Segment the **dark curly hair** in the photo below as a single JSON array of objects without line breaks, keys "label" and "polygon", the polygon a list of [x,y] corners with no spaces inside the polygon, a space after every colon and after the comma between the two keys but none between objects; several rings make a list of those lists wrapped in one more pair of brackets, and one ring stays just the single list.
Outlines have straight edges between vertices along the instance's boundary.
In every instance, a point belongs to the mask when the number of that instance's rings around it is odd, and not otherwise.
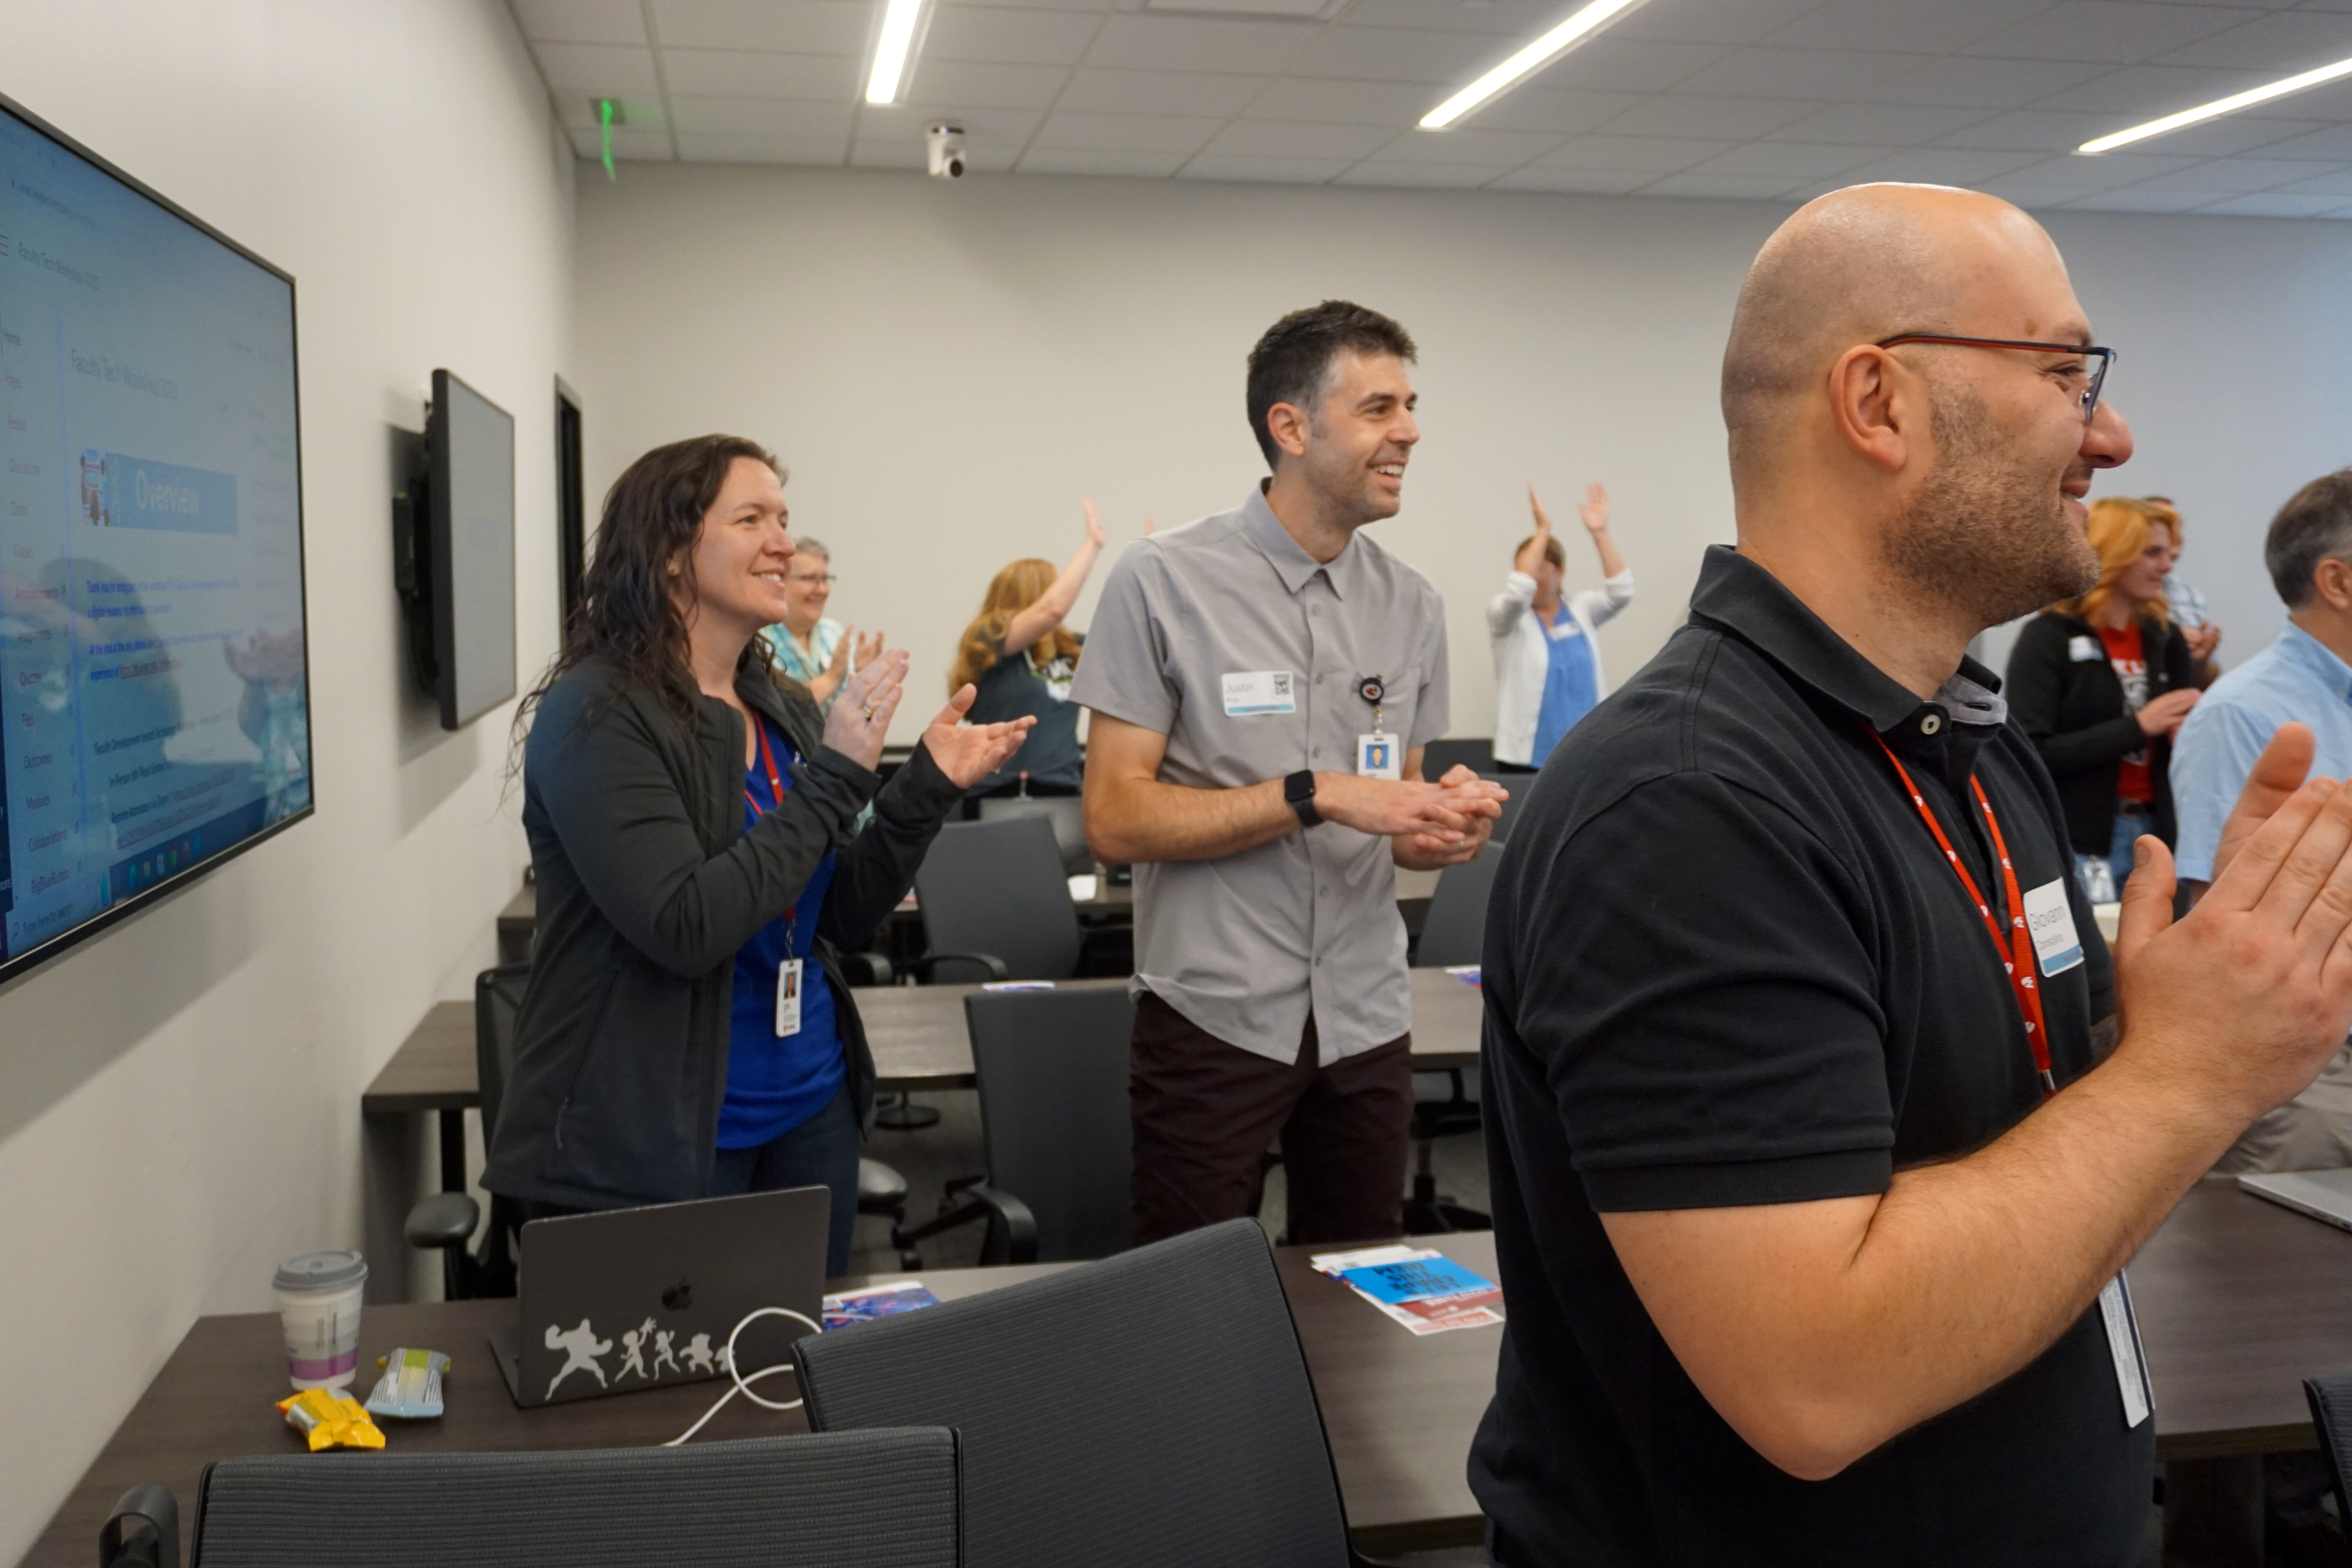
[{"label": "dark curly hair", "polygon": [[[613,693],[635,683],[652,689],[690,732],[700,695],[690,668],[685,616],[669,591],[668,564],[676,559],[688,589],[694,590],[693,546],[735,460],[745,458],[766,465],[782,480],[786,473],[773,454],[750,438],[711,434],[666,445],[642,455],[616,479],[604,500],[592,558],[585,571],[579,605],[556,658],[518,707],[513,731],[516,757],[539,702],[561,677],[590,658],[603,658],[623,676]],[[755,637],[746,646],[739,669],[760,664],[774,669],[767,639]]]}]

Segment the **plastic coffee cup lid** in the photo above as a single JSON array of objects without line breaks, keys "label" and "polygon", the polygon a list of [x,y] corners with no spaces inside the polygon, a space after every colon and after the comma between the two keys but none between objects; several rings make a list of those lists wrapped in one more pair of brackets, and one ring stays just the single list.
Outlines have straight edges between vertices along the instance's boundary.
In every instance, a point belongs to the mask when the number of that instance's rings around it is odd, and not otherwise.
[{"label": "plastic coffee cup lid", "polygon": [[298,1255],[287,1260],[278,1268],[272,1284],[276,1289],[293,1291],[320,1291],[339,1290],[364,1281],[369,1268],[360,1252],[346,1250],[320,1250]]}]

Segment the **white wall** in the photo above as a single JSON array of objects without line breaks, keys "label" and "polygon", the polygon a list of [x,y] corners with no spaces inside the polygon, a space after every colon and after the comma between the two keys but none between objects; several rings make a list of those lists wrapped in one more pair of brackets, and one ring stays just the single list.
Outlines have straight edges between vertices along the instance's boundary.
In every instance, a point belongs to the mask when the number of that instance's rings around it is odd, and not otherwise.
[{"label": "white wall", "polygon": [[[1730,307],[1748,258],[1787,209],[1749,204],[976,176],[954,185],[905,174],[625,165],[617,183],[587,179],[580,198],[579,302],[592,495],[650,445],[714,428],[768,441],[791,463],[794,523],[835,548],[835,614],[910,646],[917,677],[893,738],[910,742],[941,697],[953,641],[995,569],[1023,553],[1063,558],[1077,541],[1077,498],[1099,500],[1116,538],[1235,504],[1263,470],[1243,414],[1243,360],[1256,334],[1288,308],[1346,295],[1398,316],[1419,340],[1423,439],[1408,474],[1406,510],[1373,535],[1431,574],[1448,600],[1455,734],[1492,733],[1493,685],[1479,612],[1527,526],[1524,484],[1537,481],[1570,540],[1572,584],[1598,579],[1571,504],[1590,478],[1607,481],[1642,597],[1601,639],[1612,676],[1630,674],[1681,621],[1702,546],[1730,533],[1716,375]],[[2101,488],[2174,495],[2190,524],[2185,571],[2206,590],[2239,658],[2267,639],[2279,617],[2258,562],[2261,526],[2294,487],[2352,458],[2346,377],[2352,226],[2284,221],[2064,214],[2050,217],[2102,340],[2121,349],[2112,395],[2137,425],[2142,456]]]},{"label": "white wall", "polygon": [[451,737],[405,686],[390,574],[389,510],[394,432],[419,429],[431,369],[446,363],[518,416],[521,654],[535,669],[553,639],[551,376],[569,370],[572,166],[507,8],[494,0],[12,0],[0,10],[0,89],[297,277],[317,816],[0,994],[0,1562],[21,1555],[198,1313],[266,1310],[272,1266],[290,1251],[361,1240],[361,1090],[436,996],[464,994],[526,858],[500,780],[506,710]]}]

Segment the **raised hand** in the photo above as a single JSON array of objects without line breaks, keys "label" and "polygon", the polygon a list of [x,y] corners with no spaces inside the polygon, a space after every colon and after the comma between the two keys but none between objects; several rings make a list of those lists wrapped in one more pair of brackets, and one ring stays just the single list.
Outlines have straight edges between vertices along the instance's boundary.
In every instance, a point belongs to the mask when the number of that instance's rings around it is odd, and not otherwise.
[{"label": "raised hand", "polygon": [[1531,481],[1528,486],[1528,498],[1536,530],[1529,542],[1519,552],[1514,563],[1515,570],[1524,575],[1534,576],[1546,558],[1547,547],[1552,532],[1552,522]]},{"label": "raised hand", "polygon": [[825,723],[822,742],[869,771],[877,764],[890,722],[903,694],[903,683],[909,658],[905,649],[892,649],[865,664],[845,679]]},{"label": "raised hand", "polygon": [[976,696],[976,686],[967,682],[924,730],[922,744],[944,773],[957,787],[967,789],[1000,768],[1019,748],[1036,721],[1033,715],[1001,723],[973,725],[963,721]]},{"label": "raised hand", "polygon": [[1589,485],[1585,499],[1580,508],[1580,518],[1589,531],[1597,534],[1606,531],[1609,521],[1609,502],[1605,486],[1597,481]]},{"label": "raised hand", "polygon": [[[824,674],[836,684],[848,674],[852,647],[852,639],[856,635],[854,627],[847,627],[836,641]],[[860,665],[869,661],[860,658]]]},{"label": "raised hand", "polygon": [[1153,519],[1146,518],[1142,526],[1142,535],[1149,538],[1154,533],[1156,526]]},{"label": "raised hand", "polygon": [[2222,636],[2221,627],[2210,621],[2197,626],[2184,628],[2184,635],[2192,660],[2200,663],[2210,660],[2217,651]]},{"label": "raised hand", "polygon": [[854,628],[845,637],[855,635],[856,644],[855,661],[856,667],[862,668],[881,658],[884,645],[884,633],[878,630],[869,635],[856,634]]},{"label": "raised hand", "polygon": [[1097,550],[1104,546],[1107,535],[1096,504],[1090,498],[1082,501],[1085,521],[1085,531],[1087,543]]}]

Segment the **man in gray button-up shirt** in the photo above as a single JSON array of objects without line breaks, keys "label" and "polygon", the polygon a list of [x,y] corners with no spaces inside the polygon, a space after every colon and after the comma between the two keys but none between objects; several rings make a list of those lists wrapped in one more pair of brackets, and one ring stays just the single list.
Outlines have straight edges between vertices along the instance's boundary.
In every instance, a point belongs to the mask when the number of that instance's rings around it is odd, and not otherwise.
[{"label": "man in gray button-up shirt", "polygon": [[1403,329],[1372,311],[1335,300],[1278,321],[1251,354],[1249,415],[1275,476],[1234,510],[1138,542],[1106,581],[1073,694],[1093,711],[1086,781],[1087,828],[1104,860],[1137,864],[1137,1025],[1132,1066],[1137,1240],[1146,1241],[1249,1211],[1264,1154],[1278,1132],[1285,1150],[1293,1242],[1359,1239],[1398,1233],[1412,1108],[1406,936],[1394,902],[1394,867],[1436,868],[1474,858],[1484,847],[1503,793],[1461,768],[1434,784],[1420,779],[1422,747],[1447,726],[1447,664],[1442,600],[1432,584],[1357,531],[1398,510],[1403,470],[1418,437]]}]

